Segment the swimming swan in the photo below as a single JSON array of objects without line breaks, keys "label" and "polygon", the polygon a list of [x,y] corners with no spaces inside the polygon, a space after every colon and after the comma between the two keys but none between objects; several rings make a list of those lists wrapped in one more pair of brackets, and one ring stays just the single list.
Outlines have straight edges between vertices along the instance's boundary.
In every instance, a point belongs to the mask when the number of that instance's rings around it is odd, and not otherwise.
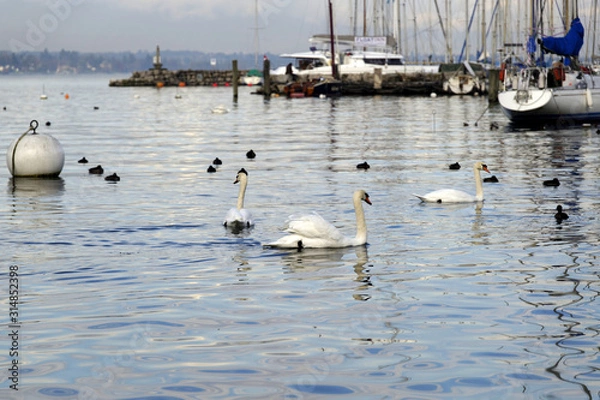
[{"label": "swimming swan", "polygon": [[356,190],[353,195],[353,202],[355,211],[357,228],[355,237],[345,237],[336,227],[316,213],[305,215],[291,215],[285,223],[284,230],[289,234],[272,243],[266,245],[265,247],[285,248],[338,248],[364,245],[367,241],[367,230],[366,223],[362,201],[370,205],[372,204],[368,194],[363,190]]},{"label": "swimming swan", "polygon": [[223,223],[224,227],[230,227],[236,229],[250,227],[254,224],[250,211],[244,208],[244,201],[247,184],[247,171],[243,168],[239,170],[233,183],[240,183],[238,198],[236,208],[231,208],[228,212]]},{"label": "swimming swan", "polygon": [[482,162],[476,162],[473,167],[476,190],[476,197],[462,191],[453,189],[445,189],[437,190],[421,196],[421,195],[413,194],[423,202],[452,203],[479,202],[484,200],[482,181],[481,179],[480,172],[482,170],[490,173],[487,165]]}]

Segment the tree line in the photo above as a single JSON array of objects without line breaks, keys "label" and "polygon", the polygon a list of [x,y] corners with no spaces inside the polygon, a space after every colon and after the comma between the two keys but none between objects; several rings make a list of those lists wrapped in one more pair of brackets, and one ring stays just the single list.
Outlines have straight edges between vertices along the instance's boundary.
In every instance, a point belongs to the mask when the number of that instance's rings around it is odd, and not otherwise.
[{"label": "tree line", "polygon": [[[46,49],[40,52],[20,52],[0,51],[0,74],[55,74],[112,73],[129,73],[153,68],[153,58],[156,53],[143,51],[133,52],[98,53],[84,53],[76,51],[61,50],[57,52],[51,52]],[[213,69],[224,70],[231,69],[231,60],[238,60],[238,66],[241,70],[256,68],[255,55],[242,53],[227,54],[223,53],[209,53],[190,51],[161,51],[162,67],[171,70],[208,70]],[[258,61],[258,68],[262,69],[262,57]],[[277,56],[269,54],[269,58],[278,60]]]}]

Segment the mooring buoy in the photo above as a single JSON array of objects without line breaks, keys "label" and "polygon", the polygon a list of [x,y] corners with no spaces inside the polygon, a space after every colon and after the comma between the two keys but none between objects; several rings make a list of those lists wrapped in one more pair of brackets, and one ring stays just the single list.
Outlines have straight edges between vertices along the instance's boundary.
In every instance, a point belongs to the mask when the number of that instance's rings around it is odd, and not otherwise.
[{"label": "mooring buoy", "polygon": [[50,135],[35,132],[39,125],[36,120],[32,120],[29,129],[18,138],[13,141],[8,148],[6,158],[7,166],[11,174],[15,177],[57,177],[60,173],[64,165],[65,156],[64,151],[59,141]]}]

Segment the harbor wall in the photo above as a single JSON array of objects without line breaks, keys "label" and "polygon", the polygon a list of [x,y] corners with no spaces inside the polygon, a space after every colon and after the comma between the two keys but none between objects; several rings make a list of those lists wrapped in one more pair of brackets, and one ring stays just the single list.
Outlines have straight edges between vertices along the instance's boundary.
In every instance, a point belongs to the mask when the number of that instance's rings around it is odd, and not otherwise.
[{"label": "harbor wall", "polygon": [[[234,71],[230,70],[177,70],[173,71],[165,69],[150,69],[145,71],[135,71],[130,78],[109,81],[109,86],[120,87],[143,86],[212,86],[216,85],[220,86],[231,85],[233,82]],[[239,76],[245,76],[248,71],[239,71]]]}]

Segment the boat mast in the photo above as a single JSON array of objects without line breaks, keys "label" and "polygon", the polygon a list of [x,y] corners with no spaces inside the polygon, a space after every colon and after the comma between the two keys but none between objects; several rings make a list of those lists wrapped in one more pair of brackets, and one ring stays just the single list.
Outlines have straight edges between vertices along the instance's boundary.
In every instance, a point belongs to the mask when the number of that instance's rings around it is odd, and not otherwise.
[{"label": "boat mast", "polygon": [[415,61],[418,65],[419,61],[418,43],[417,24],[416,5],[414,0],[413,1],[413,27],[414,39],[415,57]]},{"label": "boat mast", "polygon": [[434,4],[435,4],[438,17],[443,36],[445,40],[446,49],[445,62],[448,63],[449,61],[449,55],[451,52],[449,45],[448,37],[446,33],[446,29],[444,27],[442,16],[440,12],[439,7],[437,0],[434,0]]},{"label": "boat mast", "polygon": [[470,1],[466,0],[465,9],[465,31],[466,29],[465,38],[465,48],[466,52],[465,55],[465,59],[468,63],[469,61],[469,31],[469,2]]},{"label": "boat mast", "polygon": [[481,13],[481,48],[483,60],[484,64],[485,63],[487,59],[487,54],[486,31],[486,0],[482,0]]},{"label": "boat mast", "polygon": [[593,17],[593,23],[592,48],[591,61],[593,65],[596,61],[595,51],[596,45],[596,37],[597,19],[598,9],[597,11],[598,5],[598,0],[594,0]]},{"label": "boat mast", "polygon": [[336,62],[335,43],[334,45],[335,39],[334,35],[333,16],[332,1],[328,0],[329,10],[329,20],[330,30],[331,52],[331,57],[332,77],[335,79],[339,79],[338,74]]}]

